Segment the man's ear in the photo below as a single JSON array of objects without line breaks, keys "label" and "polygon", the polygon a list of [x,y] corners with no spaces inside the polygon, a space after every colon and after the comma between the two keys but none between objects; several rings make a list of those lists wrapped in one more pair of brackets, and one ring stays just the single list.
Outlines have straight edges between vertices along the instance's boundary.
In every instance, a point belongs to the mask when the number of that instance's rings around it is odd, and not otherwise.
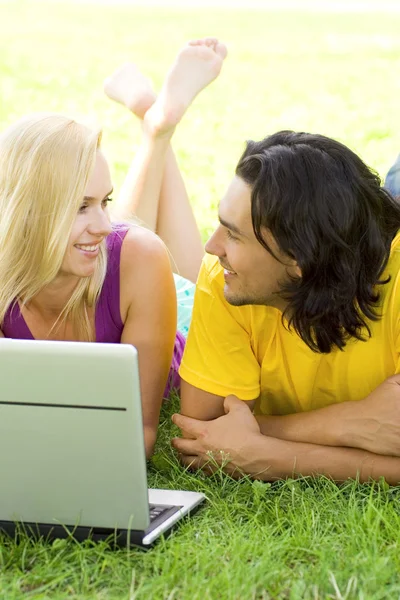
[{"label": "man's ear", "polygon": [[302,273],[300,268],[296,262],[293,268],[294,275],[300,278],[302,277]]},{"label": "man's ear", "polygon": [[302,272],[297,262],[294,258],[290,258],[289,264],[287,266],[287,270],[288,274],[290,277],[301,278],[302,276]]}]

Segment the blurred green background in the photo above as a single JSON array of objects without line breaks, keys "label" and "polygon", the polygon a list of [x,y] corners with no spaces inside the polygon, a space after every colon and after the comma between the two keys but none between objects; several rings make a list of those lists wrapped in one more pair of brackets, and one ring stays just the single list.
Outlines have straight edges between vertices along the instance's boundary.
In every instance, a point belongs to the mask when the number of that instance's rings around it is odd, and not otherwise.
[{"label": "blurred green background", "polygon": [[102,96],[102,80],[122,62],[131,59],[160,87],[165,73],[176,53],[186,40],[206,35],[215,35],[228,44],[229,56],[220,79],[199,96],[177,131],[174,144],[204,240],[216,222],[216,206],[230,179],[247,138],[260,138],[281,128],[324,133],[346,143],[383,176],[400,150],[399,94],[400,90],[400,12],[313,12],[297,10],[265,10],[228,8],[172,8],[167,3],[151,8],[123,4],[11,1],[0,1],[0,129],[26,112],[52,110],[88,117],[103,126],[104,148],[110,160],[117,190],[121,183],[130,160],[140,140],[140,129],[132,116]]}]

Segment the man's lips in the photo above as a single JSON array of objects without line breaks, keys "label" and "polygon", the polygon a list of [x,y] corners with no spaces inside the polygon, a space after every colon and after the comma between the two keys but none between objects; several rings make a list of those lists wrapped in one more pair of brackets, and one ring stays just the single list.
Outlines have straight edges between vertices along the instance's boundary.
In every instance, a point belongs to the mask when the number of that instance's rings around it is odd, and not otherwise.
[{"label": "man's lips", "polygon": [[233,275],[236,275],[236,272],[235,272],[222,264],[221,262],[220,264],[222,268],[223,268],[224,272],[225,273]]}]

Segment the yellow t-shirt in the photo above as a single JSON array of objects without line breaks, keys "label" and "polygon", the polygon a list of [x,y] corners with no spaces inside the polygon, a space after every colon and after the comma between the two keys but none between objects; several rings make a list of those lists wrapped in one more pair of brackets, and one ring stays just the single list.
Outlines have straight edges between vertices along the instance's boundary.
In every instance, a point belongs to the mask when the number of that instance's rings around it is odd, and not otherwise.
[{"label": "yellow t-shirt", "polygon": [[314,353],[294,331],[288,331],[282,324],[280,310],[267,306],[251,305],[238,307],[232,306],[224,299],[223,290],[224,284],[223,271],[216,256],[205,256],[199,276],[195,296],[192,321],[180,370],[181,377],[190,384],[205,391],[222,396],[234,394],[243,400],[257,399],[256,413],[280,415],[310,410],[345,401],[362,399],[366,396],[389,376],[400,372],[400,231],[393,241],[389,262],[382,278],[391,275],[390,283],[379,287],[383,317],[377,321],[368,321],[372,336],[365,341],[360,341],[353,338],[348,341],[343,352],[337,349],[328,354]]}]

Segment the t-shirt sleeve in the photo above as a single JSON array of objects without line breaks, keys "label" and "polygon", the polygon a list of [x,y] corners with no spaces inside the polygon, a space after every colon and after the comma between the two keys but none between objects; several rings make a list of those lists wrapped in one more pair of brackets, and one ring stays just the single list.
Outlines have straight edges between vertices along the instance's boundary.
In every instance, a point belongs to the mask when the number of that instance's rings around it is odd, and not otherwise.
[{"label": "t-shirt sleeve", "polygon": [[394,374],[400,374],[400,316],[397,320],[395,331],[395,370]]},{"label": "t-shirt sleeve", "polygon": [[391,331],[393,331],[394,354],[395,368],[394,374],[400,374],[400,272],[393,282],[393,288],[391,301],[388,313],[386,317],[391,326]]},{"label": "t-shirt sleeve", "polygon": [[233,307],[225,299],[223,293],[224,280],[223,272],[215,258],[207,257],[203,261],[196,288],[192,319],[185,349],[179,373],[184,380],[194,386],[207,392],[222,396],[234,394],[243,400],[254,400],[260,395],[260,366],[253,352],[251,344],[251,306]]}]

